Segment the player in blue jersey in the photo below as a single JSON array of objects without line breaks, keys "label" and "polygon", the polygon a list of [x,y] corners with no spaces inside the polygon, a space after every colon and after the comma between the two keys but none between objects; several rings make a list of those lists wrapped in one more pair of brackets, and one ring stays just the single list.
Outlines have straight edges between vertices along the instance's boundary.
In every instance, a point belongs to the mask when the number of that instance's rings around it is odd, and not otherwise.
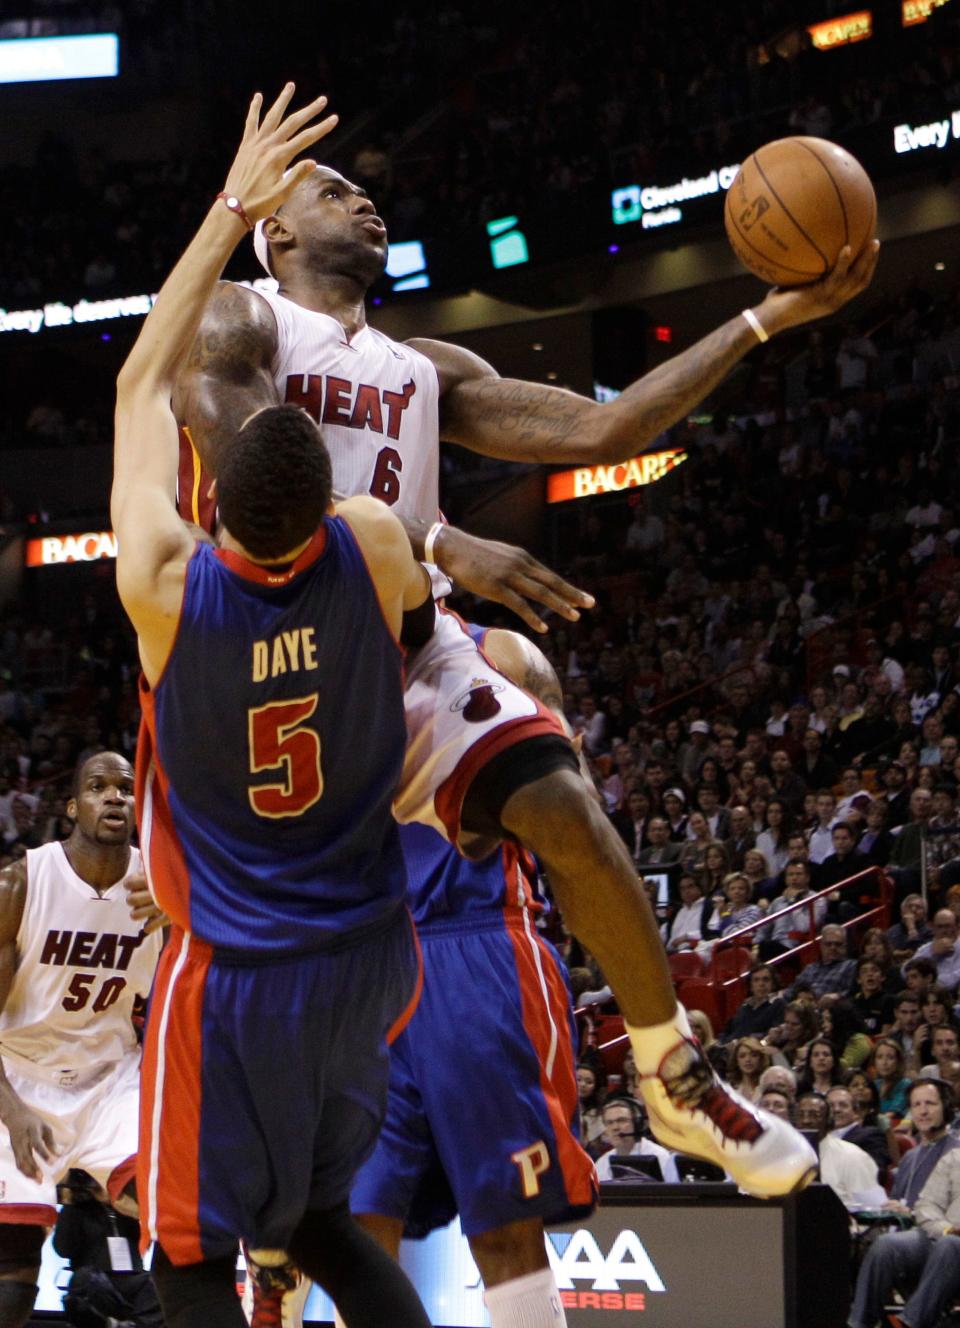
[{"label": "player in blue jersey", "polygon": [[409,1016],[419,983],[415,935],[404,904],[406,880],[391,804],[404,752],[401,622],[428,600],[428,584],[395,517],[372,498],[347,503],[332,516],[330,464],[317,427],[301,410],[283,407],[258,412],[245,422],[218,480],[223,529],[220,548],[194,541],[176,512],[177,430],[169,402],[175,374],[222,267],[251,222],[280,203],[303,168],[282,179],[291,158],[328,132],[334,119],[316,123],[324,98],[289,116],[290,84],[262,118],[260,94],[252,101],[242,142],[225,185],[158,298],[118,381],[112,514],[119,544],[118,587],[140,641],[144,719],[136,760],[141,846],[151,887],[173,926],[155,985],[145,1045],[138,1173],[145,1241],[156,1240],[153,1272],[168,1328],[243,1328],[234,1283],[236,1244],[241,1237],[268,1263],[271,1249],[289,1249],[310,1275],[344,1305],[351,1328],[425,1328],[428,1321],[406,1277],[350,1217],[347,1200],[354,1173],[374,1145],[386,1098],[386,1040]]}]

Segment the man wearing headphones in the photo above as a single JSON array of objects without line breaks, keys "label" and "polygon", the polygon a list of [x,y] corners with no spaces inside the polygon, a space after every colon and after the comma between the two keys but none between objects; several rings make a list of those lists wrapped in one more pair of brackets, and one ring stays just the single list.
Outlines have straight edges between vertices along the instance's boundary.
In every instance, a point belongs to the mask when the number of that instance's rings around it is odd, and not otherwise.
[{"label": "man wearing headphones", "polygon": [[680,1183],[675,1153],[643,1136],[644,1114],[639,1104],[631,1098],[624,1096],[611,1096],[604,1104],[602,1114],[605,1138],[613,1146],[597,1160],[596,1171],[600,1182],[614,1180],[613,1164],[619,1157],[653,1157],[659,1164],[664,1182]]},{"label": "man wearing headphones", "polygon": [[960,1155],[952,1157],[960,1141],[947,1130],[953,1114],[951,1087],[941,1080],[926,1076],[915,1081],[910,1090],[909,1106],[918,1141],[897,1168],[888,1208],[893,1212],[917,1219],[916,1228],[884,1234],[872,1244],[859,1271],[849,1322],[850,1328],[871,1328],[884,1318],[884,1309],[894,1288],[913,1291],[899,1320],[907,1328],[928,1328],[960,1290],[960,1241],[956,1234],[957,1211],[947,1216],[948,1207],[960,1208]]}]

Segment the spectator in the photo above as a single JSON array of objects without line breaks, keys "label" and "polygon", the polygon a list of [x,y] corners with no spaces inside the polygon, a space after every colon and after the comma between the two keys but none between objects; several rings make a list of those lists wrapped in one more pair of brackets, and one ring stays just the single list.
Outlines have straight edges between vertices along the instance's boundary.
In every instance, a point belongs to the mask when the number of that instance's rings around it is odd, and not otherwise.
[{"label": "spectator", "polygon": [[649,819],[647,830],[648,838],[648,846],[641,850],[636,860],[639,867],[651,865],[664,866],[679,864],[684,849],[681,843],[671,841],[668,822],[664,817],[654,816]]},{"label": "spectator", "polygon": [[[708,939],[698,947],[698,952],[706,957],[710,955],[717,939],[758,922],[763,918],[760,908],[751,901],[749,883],[742,873],[728,873],[723,880],[723,901],[717,903],[708,925]],[[714,850],[708,851],[708,857]]]},{"label": "spectator", "polygon": [[860,1194],[874,1190],[878,1182],[877,1166],[871,1157],[860,1148],[831,1133],[833,1123],[829,1103],[821,1093],[805,1092],[798,1097],[795,1114],[795,1121],[798,1128],[816,1133],[819,1139],[820,1179],[836,1193],[845,1207],[852,1209],[858,1207]]},{"label": "spectator", "polygon": [[861,957],[857,966],[857,984],[852,999],[853,1006],[862,1020],[866,1032],[872,1037],[876,1037],[893,1022],[893,999],[884,989],[884,975],[881,967],[873,958]]},{"label": "spectator", "polygon": [[723,891],[726,880],[729,874],[729,861],[725,845],[716,840],[709,840],[704,851],[702,865],[696,872],[704,893],[707,897],[716,899]]},{"label": "spectator", "polygon": [[714,839],[727,840],[730,835],[730,813],[720,805],[720,797],[716,785],[708,783],[700,783],[696,791],[696,804],[698,809],[707,820],[711,835]]},{"label": "spectator", "polygon": [[852,826],[847,821],[837,821],[834,825],[831,834],[834,851],[821,862],[820,889],[838,885],[865,870],[868,864],[865,857],[856,850],[856,837]]},{"label": "spectator", "polygon": [[933,1061],[932,1044],[932,1034],[937,1027],[948,1025],[952,1027],[956,1027],[953,1011],[953,996],[944,988],[934,985],[926,992],[921,1005],[921,1015],[922,1021],[917,1031],[919,1046],[919,1058],[922,1066],[929,1064]]},{"label": "spectator", "polygon": [[797,1086],[796,1076],[793,1071],[785,1066],[777,1065],[770,1065],[761,1076],[760,1084],[761,1094],[769,1090],[782,1093],[788,1100],[792,1106],[796,1098]]},{"label": "spectator", "polygon": [[687,828],[688,840],[683,846],[683,852],[681,860],[684,870],[703,871],[707,850],[716,843],[710,833],[709,824],[701,812],[695,810],[690,815]]},{"label": "spectator", "polygon": [[770,1029],[764,1039],[767,1044],[777,1049],[787,1062],[788,1066],[801,1066],[802,1060],[799,1053],[818,1032],[818,1023],[814,1007],[800,1001],[791,1001],[786,1007],[783,1023]]},{"label": "spectator", "polygon": [[[597,1179],[602,1182],[615,1179],[617,1158],[644,1157],[655,1159],[659,1165],[665,1183],[680,1183],[675,1153],[654,1142],[641,1133],[642,1108],[630,1098],[614,1095],[606,1100],[602,1108],[603,1140],[608,1146],[608,1151],[601,1153],[597,1160]],[[627,1169],[626,1178],[637,1180],[636,1172],[631,1173]]]},{"label": "spectator", "polygon": [[678,887],[681,905],[661,930],[668,953],[694,949],[709,936],[708,925],[713,906],[712,901],[704,897],[702,886],[695,876],[685,873],[681,878]]},{"label": "spectator", "polygon": [[[948,1132],[949,1090],[931,1080],[919,1080],[910,1087],[909,1104],[917,1144],[901,1161],[896,1171],[887,1207],[895,1213],[912,1217],[925,1186],[946,1153],[952,1151],[960,1141]],[[859,1272],[849,1322],[852,1328],[871,1328],[881,1319],[894,1287],[905,1292],[912,1289],[918,1277],[914,1267],[919,1258],[929,1257],[930,1239],[921,1228],[884,1234],[870,1246]],[[929,1312],[938,1312],[934,1303]]]},{"label": "spectator", "polygon": [[938,1077],[952,1084],[956,1082],[960,1071],[960,1042],[956,1028],[948,1023],[933,1029],[931,1043],[933,1060],[932,1064]]},{"label": "spectator", "polygon": [[798,1094],[811,1091],[825,1095],[830,1087],[843,1081],[844,1071],[830,1038],[823,1036],[817,1036],[807,1045],[798,1081]]},{"label": "spectator", "polygon": [[832,757],[824,752],[822,733],[816,728],[808,726],[803,739],[803,755],[799,761],[797,772],[807,788],[823,789],[833,785],[837,781],[838,767]]},{"label": "spectator", "polygon": [[730,1045],[730,1059],[727,1080],[743,1096],[752,1102],[757,1102],[760,1095],[760,1079],[763,1071],[769,1067],[770,1053],[766,1046],[757,1037],[746,1035]]},{"label": "spectator", "polygon": [[865,1026],[851,1000],[827,996],[822,999],[820,1008],[821,1026],[824,1036],[830,1041],[842,1069],[848,1071],[862,1064],[872,1049],[872,1041],[865,1031]]},{"label": "spectator", "polygon": [[875,1126],[868,1126],[860,1123],[855,1113],[851,1093],[845,1085],[837,1084],[828,1089],[826,1096],[831,1109],[834,1133],[840,1138],[863,1149],[873,1160],[882,1176],[891,1165],[892,1160],[886,1132]]},{"label": "spectator", "polygon": [[872,799],[870,794],[864,787],[859,767],[849,764],[842,772],[840,798],[837,804],[836,815],[838,822],[854,822],[858,824],[865,818],[866,811]]},{"label": "spectator", "polygon": [[792,820],[788,804],[780,798],[775,798],[767,805],[767,828],[757,835],[756,846],[763,854],[770,866],[771,872],[775,874],[783,871],[789,858],[788,844]]},{"label": "spectator", "polygon": [[921,1005],[919,997],[913,992],[905,990],[899,993],[894,1000],[894,1021],[886,1037],[900,1048],[905,1063],[914,1068],[919,1068],[919,1042],[917,1035],[921,1019]]},{"label": "spectator", "polygon": [[937,911],[933,919],[933,939],[918,947],[913,958],[918,959],[929,958],[936,966],[936,980],[939,985],[954,993],[960,983],[960,943],[958,943],[958,924],[956,916],[950,909],[945,908]]},{"label": "spectator", "polygon": [[687,819],[686,808],[686,797],[681,789],[674,787],[666,790],[663,796],[663,811],[668,823],[670,840],[682,844],[686,838]]},{"label": "spectator", "polygon": [[602,1108],[606,1093],[606,1078],[601,1066],[591,1061],[581,1060],[578,1064],[576,1072],[580,1115],[580,1130],[581,1142],[586,1150],[593,1156],[597,1155],[601,1143],[604,1127],[602,1116]]},{"label": "spectator", "polygon": [[628,795],[626,813],[614,819],[614,824],[636,863],[640,853],[649,843],[650,800],[646,793],[635,791]]},{"label": "spectator", "polygon": [[910,1081],[905,1074],[905,1058],[901,1044],[891,1036],[879,1039],[863,1067],[873,1081],[878,1091],[880,1111],[897,1120],[905,1115],[908,1108],[908,1093]]},{"label": "spectator", "polygon": [[836,799],[830,789],[821,788],[816,797],[818,823],[808,837],[810,860],[818,865],[834,852],[832,832],[837,820],[836,813]]},{"label": "spectator", "polygon": [[775,885],[775,879],[769,875],[769,867],[763,854],[757,848],[750,848],[744,855],[743,873],[751,885],[751,897],[759,903],[769,898],[769,892]]},{"label": "spectator", "polygon": [[780,1089],[774,1088],[765,1088],[760,1095],[758,1101],[760,1108],[787,1121],[793,1122],[793,1108],[792,1099]]},{"label": "spectator", "polygon": [[888,815],[887,824],[892,831],[907,822],[910,814],[909,807],[910,794],[907,785],[907,769],[898,759],[889,762],[882,768],[881,777],[884,789],[883,797],[887,804]]},{"label": "spectator", "polygon": [[786,999],[792,1000],[798,990],[805,989],[811,991],[816,998],[829,993],[846,996],[852,991],[857,963],[856,958],[847,958],[847,934],[843,927],[836,924],[828,924],[823,927],[820,940],[820,959],[807,964],[791,987],[784,993]]},{"label": "spectator", "polygon": [[772,1027],[781,1023],[784,1017],[785,1005],[782,998],[777,993],[778,983],[772,968],[765,964],[759,964],[751,969],[749,977],[749,993],[725,1027],[721,1035],[721,1041],[729,1042],[749,1035],[762,1038]]},{"label": "spectator", "polygon": [[774,795],[781,800],[793,815],[797,814],[802,806],[806,787],[802,779],[793,771],[790,757],[785,750],[779,748],[771,754],[770,763],[772,776],[771,784]]},{"label": "spectator", "polygon": [[[788,951],[809,938],[811,931],[810,910],[806,909],[785,913],[791,906],[813,898],[814,892],[810,887],[810,866],[802,859],[796,858],[789,861],[785,870],[785,883],[783,893],[771,903],[768,914],[772,921],[763,931],[759,944],[760,953],[766,958],[772,958]],[[821,925],[827,909],[826,901],[821,899],[813,905],[813,931]]]},{"label": "spectator", "polygon": [[887,828],[888,803],[883,798],[873,798],[866,812],[866,826],[857,842],[857,851],[865,858],[865,866],[887,867],[892,849],[893,836]]},{"label": "spectator", "polygon": [[[756,836],[752,828],[749,809],[739,803],[730,809],[729,818],[730,827],[728,845],[733,870],[743,870],[747,853],[756,848]],[[764,876],[768,875],[770,871],[765,871]]]}]

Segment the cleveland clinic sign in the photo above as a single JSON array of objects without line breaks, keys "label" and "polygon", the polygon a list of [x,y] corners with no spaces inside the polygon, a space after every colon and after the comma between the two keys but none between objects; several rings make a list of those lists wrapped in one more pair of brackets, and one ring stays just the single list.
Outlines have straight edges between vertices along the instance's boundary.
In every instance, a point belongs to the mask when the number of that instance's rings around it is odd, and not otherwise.
[{"label": "cleveland clinic sign", "polygon": [[682,204],[725,193],[736,177],[740,165],[734,164],[713,169],[702,176],[688,177],[667,186],[631,184],[612,191],[611,198],[612,220],[615,225],[623,225],[639,221],[644,229],[653,229],[683,221]]}]

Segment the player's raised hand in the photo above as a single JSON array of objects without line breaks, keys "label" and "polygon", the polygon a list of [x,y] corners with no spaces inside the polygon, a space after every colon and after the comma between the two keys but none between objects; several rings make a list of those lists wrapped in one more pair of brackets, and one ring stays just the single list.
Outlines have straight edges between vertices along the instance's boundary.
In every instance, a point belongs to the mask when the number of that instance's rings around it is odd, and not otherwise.
[{"label": "player's raised hand", "polygon": [[880,241],[874,240],[867,244],[855,260],[849,245],[843,248],[833,269],[819,280],[810,284],[793,288],[773,288],[756,311],[762,325],[770,335],[832,314],[867,288],[872,280],[880,252]]},{"label": "player's raised hand", "polygon": [[316,120],[327,104],[326,96],[318,97],[296,112],[286,113],[295,91],[295,84],[288,82],[276,100],[261,117],[263,98],[259,92],[252,98],[248,111],[242,140],[225,182],[224,193],[238,198],[250,220],[254,222],[271,214],[317,165],[311,158],[301,161],[288,171],[291,162],[295,157],[331,132],[339,121],[335,114]]},{"label": "player's raised hand", "polygon": [[521,548],[496,541],[480,539],[452,526],[445,526],[435,546],[436,564],[461,587],[477,595],[500,602],[516,613],[529,627],[538,632],[545,632],[548,628],[533,607],[533,603],[545,605],[570,621],[578,621],[581,609],[593,607],[593,597],[568,583]]}]

